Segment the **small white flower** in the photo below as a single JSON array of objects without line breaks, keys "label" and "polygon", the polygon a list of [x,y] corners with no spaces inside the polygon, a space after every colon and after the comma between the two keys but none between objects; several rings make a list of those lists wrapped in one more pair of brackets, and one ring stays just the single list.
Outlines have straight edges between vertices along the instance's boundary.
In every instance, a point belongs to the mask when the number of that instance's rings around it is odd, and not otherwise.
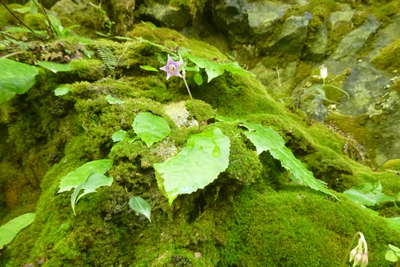
[{"label": "small white flower", "polygon": [[368,248],[367,243],[364,236],[360,231],[356,234],[359,235],[359,238],[357,246],[352,249],[350,253],[349,262],[353,262],[353,267],[359,266],[364,267],[368,266]]},{"label": "small white flower", "polygon": [[321,65],[320,68],[320,76],[324,81],[328,76],[328,70],[326,66],[325,65]]}]

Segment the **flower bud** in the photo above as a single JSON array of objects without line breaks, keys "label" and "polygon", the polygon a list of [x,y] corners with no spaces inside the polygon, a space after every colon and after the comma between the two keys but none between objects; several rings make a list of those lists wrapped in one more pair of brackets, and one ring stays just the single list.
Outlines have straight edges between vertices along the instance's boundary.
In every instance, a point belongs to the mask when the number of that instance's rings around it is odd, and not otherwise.
[{"label": "flower bud", "polygon": [[328,70],[326,66],[325,65],[321,65],[320,68],[320,76],[322,79],[326,79],[328,76]]}]

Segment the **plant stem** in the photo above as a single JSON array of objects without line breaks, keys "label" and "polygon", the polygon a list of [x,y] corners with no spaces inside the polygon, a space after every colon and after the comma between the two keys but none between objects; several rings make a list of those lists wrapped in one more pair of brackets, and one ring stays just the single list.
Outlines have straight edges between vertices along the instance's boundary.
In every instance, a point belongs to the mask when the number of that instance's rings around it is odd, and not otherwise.
[{"label": "plant stem", "polygon": [[186,87],[188,93],[191,99],[193,99],[191,92],[186,80],[186,77],[185,72],[182,77],[183,80]]},{"label": "plant stem", "polygon": [[0,4],[12,15],[15,19],[25,27],[35,35],[36,35],[36,34],[32,28],[31,28],[17,16],[10,10],[8,6],[4,3],[2,2],[4,1],[0,0]]},{"label": "plant stem", "polygon": [[55,37],[57,36],[57,32],[56,32],[47,12],[41,3],[37,0],[33,0],[33,1],[41,10],[45,16],[48,24],[48,27],[51,29],[48,32],[50,36]]}]

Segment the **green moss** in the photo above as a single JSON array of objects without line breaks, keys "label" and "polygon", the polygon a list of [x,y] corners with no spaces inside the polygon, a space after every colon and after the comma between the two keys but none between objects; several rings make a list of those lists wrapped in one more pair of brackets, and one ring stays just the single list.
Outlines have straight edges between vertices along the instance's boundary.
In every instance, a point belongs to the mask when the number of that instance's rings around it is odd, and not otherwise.
[{"label": "green moss", "polygon": [[324,197],[314,193],[294,190],[285,192],[258,192],[248,188],[240,194],[234,204],[231,217],[226,226],[227,234],[224,238],[224,246],[220,266],[282,266],[344,266],[347,261],[350,249],[356,245],[351,243],[353,237],[357,231],[363,232],[369,245],[369,261],[374,266],[391,266],[384,258],[385,249],[388,242],[400,243],[396,233],[388,229],[386,224],[382,219],[370,215],[353,204],[345,200],[334,202],[324,199]]},{"label": "green moss", "polygon": [[104,77],[104,74],[105,68],[102,62],[102,61],[94,59],[78,59],[76,60],[72,60],[70,63],[71,67],[73,70],[73,75],[75,75],[80,79],[91,81],[95,81],[100,79]]},{"label": "green moss", "polygon": [[399,68],[400,66],[400,40],[396,40],[391,43],[387,46],[382,49],[381,50],[379,54],[372,59],[372,63],[377,67],[385,70],[392,71]]}]

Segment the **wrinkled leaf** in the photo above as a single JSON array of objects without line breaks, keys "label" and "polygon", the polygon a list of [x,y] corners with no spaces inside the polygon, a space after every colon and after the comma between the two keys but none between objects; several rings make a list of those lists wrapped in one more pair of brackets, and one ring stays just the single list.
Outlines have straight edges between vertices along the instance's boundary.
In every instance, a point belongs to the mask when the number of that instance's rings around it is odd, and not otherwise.
[{"label": "wrinkled leaf", "polygon": [[127,132],[123,130],[118,130],[120,131],[117,131],[113,133],[112,138],[113,142],[119,142],[125,139],[125,138],[127,134]]},{"label": "wrinkled leaf", "polygon": [[0,58],[0,103],[3,103],[13,98],[17,94],[21,94],[25,93],[32,88],[36,81],[35,79],[39,72],[36,67],[26,64],[3,58]]},{"label": "wrinkled leaf", "polygon": [[131,197],[129,201],[129,207],[136,212],[143,215],[151,222],[151,206],[147,201],[140,197]]},{"label": "wrinkled leaf", "polygon": [[[104,174],[98,173],[93,173],[87,178],[85,182],[76,187],[74,191],[71,195],[71,204],[74,215],[76,215],[75,210],[75,206],[82,197],[88,194],[96,192],[96,189],[103,186],[111,186],[113,179],[110,177],[105,176]],[[80,192],[83,190],[82,194]]]},{"label": "wrinkled leaf", "polygon": [[106,101],[110,104],[123,104],[124,102],[124,101],[118,98],[116,98],[110,95],[107,95],[105,99],[106,99]]},{"label": "wrinkled leaf", "polygon": [[40,61],[36,64],[54,73],[61,72],[67,72],[72,70],[70,64],[62,64],[54,62],[42,61]]},{"label": "wrinkled leaf", "polygon": [[343,192],[343,194],[351,200],[362,205],[367,206],[373,206],[381,204],[386,202],[395,201],[395,198],[387,195],[382,192],[382,185],[379,183],[371,184],[373,183],[367,183],[357,186]]},{"label": "wrinkled leaf", "polygon": [[57,88],[54,91],[55,96],[61,96],[65,95],[70,92],[70,88],[65,86],[61,86]]},{"label": "wrinkled leaf", "polygon": [[84,183],[89,176],[94,173],[104,174],[111,169],[113,163],[111,159],[100,159],[102,160],[97,160],[86,163],[61,178],[61,180],[58,193],[71,190],[73,188],[75,188]]},{"label": "wrinkled leaf", "polygon": [[157,180],[160,188],[165,192],[166,196],[171,204],[178,195],[185,194],[189,194],[203,188],[214,181],[218,176],[222,172],[227,168],[229,164],[230,142],[229,138],[223,134],[221,130],[217,128],[210,128],[201,133],[193,135],[188,140],[186,145],[180,153],[162,163],[154,164]]},{"label": "wrinkled leaf", "polygon": [[300,160],[299,160],[293,155],[292,151],[285,146],[285,141],[276,131],[271,128],[262,126],[262,125],[250,123],[243,123],[243,126],[247,128],[250,131],[245,132],[246,137],[253,143],[256,148],[257,154],[260,154],[265,151],[269,151],[274,158],[280,161],[282,166],[289,172],[291,180],[296,183],[304,185],[316,190],[327,194],[336,197],[323,181],[319,180],[314,177],[312,172],[307,169]]},{"label": "wrinkled leaf", "polygon": [[160,141],[169,135],[171,131],[167,121],[163,118],[159,116],[153,114],[149,112],[141,112],[137,114],[132,125],[132,127],[141,140],[145,142],[148,147],[155,143]]},{"label": "wrinkled leaf", "polygon": [[5,224],[1,226],[0,227],[0,249],[4,248],[3,247],[11,242],[19,232],[28,226],[34,221],[35,215],[34,213],[26,213],[11,220]]},{"label": "wrinkled leaf", "polygon": [[147,71],[156,72],[160,71],[156,68],[148,65],[140,65],[140,69]]}]

